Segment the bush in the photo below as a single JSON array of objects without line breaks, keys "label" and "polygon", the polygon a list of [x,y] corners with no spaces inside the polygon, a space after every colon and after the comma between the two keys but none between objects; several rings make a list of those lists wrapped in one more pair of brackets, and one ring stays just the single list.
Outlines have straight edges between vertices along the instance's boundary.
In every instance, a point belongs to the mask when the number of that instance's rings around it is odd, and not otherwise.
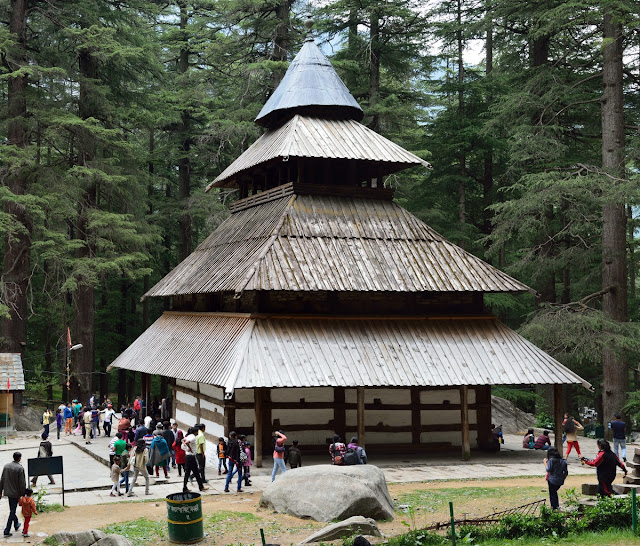
[{"label": "bush", "polygon": [[631,500],[628,496],[627,498],[600,498],[595,507],[587,507],[584,512],[584,515],[580,524],[585,530],[596,531],[604,531],[610,529],[624,528],[631,526]]}]

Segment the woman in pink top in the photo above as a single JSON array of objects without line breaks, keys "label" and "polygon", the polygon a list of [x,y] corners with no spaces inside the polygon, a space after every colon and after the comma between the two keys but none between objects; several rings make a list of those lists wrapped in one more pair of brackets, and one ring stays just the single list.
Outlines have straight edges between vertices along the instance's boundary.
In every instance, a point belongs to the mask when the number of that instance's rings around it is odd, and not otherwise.
[{"label": "woman in pink top", "polygon": [[274,481],[277,473],[278,467],[284,475],[286,471],[285,460],[284,462],[285,450],[284,443],[287,439],[283,431],[276,431],[273,433],[276,437],[273,455],[274,460],[274,464],[272,474],[272,482]]}]

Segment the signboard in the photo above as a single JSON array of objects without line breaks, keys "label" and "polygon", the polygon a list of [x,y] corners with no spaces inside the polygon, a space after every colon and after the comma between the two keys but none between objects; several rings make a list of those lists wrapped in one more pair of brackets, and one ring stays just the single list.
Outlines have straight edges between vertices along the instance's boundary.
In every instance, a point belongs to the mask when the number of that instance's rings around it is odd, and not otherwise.
[{"label": "signboard", "polygon": [[28,466],[27,473],[30,478],[38,476],[60,474],[62,475],[62,502],[64,507],[64,483],[63,460],[63,456],[56,456],[52,457],[44,457],[28,459]]}]

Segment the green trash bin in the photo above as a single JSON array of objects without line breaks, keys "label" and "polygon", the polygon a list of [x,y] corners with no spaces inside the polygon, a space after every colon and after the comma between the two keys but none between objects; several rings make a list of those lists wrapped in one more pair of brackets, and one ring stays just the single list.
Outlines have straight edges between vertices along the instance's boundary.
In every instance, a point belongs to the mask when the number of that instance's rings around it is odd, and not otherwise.
[{"label": "green trash bin", "polygon": [[597,425],[595,428],[595,437],[598,438],[604,438],[604,425]]},{"label": "green trash bin", "polygon": [[193,492],[169,494],[166,498],[167,506],[168,538],[170,542],[179,543],[193,543],[201,541],[204,537],[202,508],[201,501],[201,494]]}]

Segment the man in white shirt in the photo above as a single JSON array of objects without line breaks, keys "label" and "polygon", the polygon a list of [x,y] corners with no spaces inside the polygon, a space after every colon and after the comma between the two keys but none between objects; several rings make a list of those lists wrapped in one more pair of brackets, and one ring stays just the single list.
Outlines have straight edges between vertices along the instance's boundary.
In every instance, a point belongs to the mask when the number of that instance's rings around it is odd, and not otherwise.
[{"label": "man in white shirt", "polygon": [[109,437],[111,432],[112,424],[112,419],[115,412],[113,409],[111,404],[108,404],[104,410],[101,410],[101,414],[103,415],[103,428],[106,436]]},{"label": "man in white shirt", "polygon": [[182,442],[185,453],[185,471],[183,488],[183,492],[190,492],[187,487],[188,481],[192,474],[197,480],[200,492],[201,491],[205,490],[196,459],[197,448],[196,435],[198,431],[192,426],[188,431],[187,436],[183,438]]}]

